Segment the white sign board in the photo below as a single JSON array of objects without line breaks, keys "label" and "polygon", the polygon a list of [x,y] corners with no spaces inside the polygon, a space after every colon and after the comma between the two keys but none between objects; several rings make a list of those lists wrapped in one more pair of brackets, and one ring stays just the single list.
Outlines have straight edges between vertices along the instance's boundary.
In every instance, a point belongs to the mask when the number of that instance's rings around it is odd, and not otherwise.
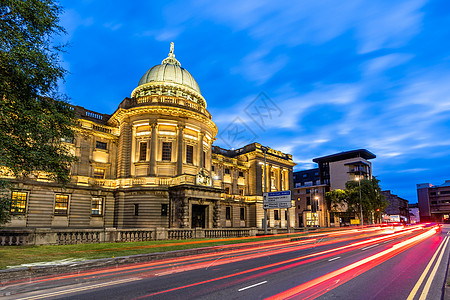
[{"label": "white sign board", "polygon": [[275,192],[263,193],[263,208],[266,209],[290,208],[291,208],[291,191],[278,191],[280,192]]}]

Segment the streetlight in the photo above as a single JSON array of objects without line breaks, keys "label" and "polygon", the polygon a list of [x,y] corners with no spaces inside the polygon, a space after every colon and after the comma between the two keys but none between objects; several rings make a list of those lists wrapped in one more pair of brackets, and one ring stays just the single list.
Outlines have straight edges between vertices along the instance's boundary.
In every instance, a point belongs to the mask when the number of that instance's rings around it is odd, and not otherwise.
[{"label": "streetlight", "polygon": [[316,204],[316,208],[317,224],[319,228],[320,226],[320,217],[319,213],[320,209],[319,202],[319,198],[316,194],[315,199],[317,201]]},{"label": "streetlight", "polygon": [[359,176],[355,179],[358,181],[359,187],[359,192],[360,208],[361,224],[361,228],[363,228],[363,214],[362,205],[361,188],[361,180],[360,175],[361,177],[360,173]]},{"label": "streetlight", "polygon": [[[267,193],[267,174],[266,159],[266,155],[268,148],[265,146],[261,146],[262,151],[263,149],[264,155],[264,193]],[[267,235],[267,210],[268,209],[264,208],[264,235]]]}]

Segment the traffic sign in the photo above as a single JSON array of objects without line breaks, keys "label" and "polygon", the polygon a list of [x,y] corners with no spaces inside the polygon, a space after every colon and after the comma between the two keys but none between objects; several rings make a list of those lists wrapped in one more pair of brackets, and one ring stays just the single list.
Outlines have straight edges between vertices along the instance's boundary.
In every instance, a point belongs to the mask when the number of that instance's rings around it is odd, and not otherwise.
[{"label": "traffic sign", "polygon": [[277,192],[273,192],[263,193],[263,209],[270,209],[287,208],[291,208],[291,191],[281,191]]}]

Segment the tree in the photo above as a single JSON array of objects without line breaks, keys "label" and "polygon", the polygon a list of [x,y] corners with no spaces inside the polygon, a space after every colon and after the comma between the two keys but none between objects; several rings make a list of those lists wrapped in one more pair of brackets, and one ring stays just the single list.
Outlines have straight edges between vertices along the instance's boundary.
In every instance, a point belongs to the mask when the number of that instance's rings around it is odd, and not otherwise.
[{"label": "tree", "polygon": [[[15,177],[24,178],[36,171],[44,171],[50,179],[65,184],[69,182],[70,164],[76,160],[62,140],[67,139],[73,139],[74,134],[72,128],[76,124],[74,114],[64,95],[58,93],[58,81],[63,79],[65,71],[59,64],[59,56],[64,47],[52,44],[55,35],[64,33],[64,29],[58,25],[61,8],[51,0],[3,0],[0,9],[0,94],[1,98],[0,109],[0,166]],[[0,225],[9,219],[5,214],[5,198],[0,204]],[[0,186],[10,188],[7,182],[3,180]]]},{"label": "tree", "polygon": [[[357,181],[347,181],[345,190],[337,190],[329,192],[325,196],[331,211],[336,212],[344,210],[349,213],[353,213],[359,216],[360,206],[362,203],[362,207],[364,219],[375,223],[380,217],[382,212],[386,208],[388,204],[385,200],[385,198],[381,193],[381,189],[379,185],[379,180],[375,178],[369,179],[364,179],[359,182]],[[360,194],[361,196],[361,202],[360,199]]]}]

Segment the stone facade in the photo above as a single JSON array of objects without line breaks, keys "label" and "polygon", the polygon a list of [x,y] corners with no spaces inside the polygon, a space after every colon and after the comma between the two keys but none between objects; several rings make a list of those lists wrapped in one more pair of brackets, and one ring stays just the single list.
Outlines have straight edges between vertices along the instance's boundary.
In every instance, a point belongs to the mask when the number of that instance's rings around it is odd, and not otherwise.
[{"label": "stone facade", "polygon": [[[16,184],[12,196],[12,221],[5,226],[12,228],[185,228],[262,227],[262,193],[265,183],[269,187],[268,191],[292,190],[293,156],[268,148],[266,170],[263,165],[263,152],[260,144],[254,143],[236,150],[226,150],[212,145],[218,132],[197,83],[175,58],[172,47],[169,56],[162,63],[151,68],[142,78],[130,98],[125,98],[112,115],[98,113],[79,106],[73,107],[79,120],[74,141],[67,141],[67,145],[79,160],[71,168],[71,183],[64,188],[53,182],[47,180],[45,174],[36,173],[33,177],[21,181],[11,178]],[[285,227],[287,222],[284,214],[271,212],[271,227]],[[262,181],[264,170],[269,174],[267,184]]]}]

